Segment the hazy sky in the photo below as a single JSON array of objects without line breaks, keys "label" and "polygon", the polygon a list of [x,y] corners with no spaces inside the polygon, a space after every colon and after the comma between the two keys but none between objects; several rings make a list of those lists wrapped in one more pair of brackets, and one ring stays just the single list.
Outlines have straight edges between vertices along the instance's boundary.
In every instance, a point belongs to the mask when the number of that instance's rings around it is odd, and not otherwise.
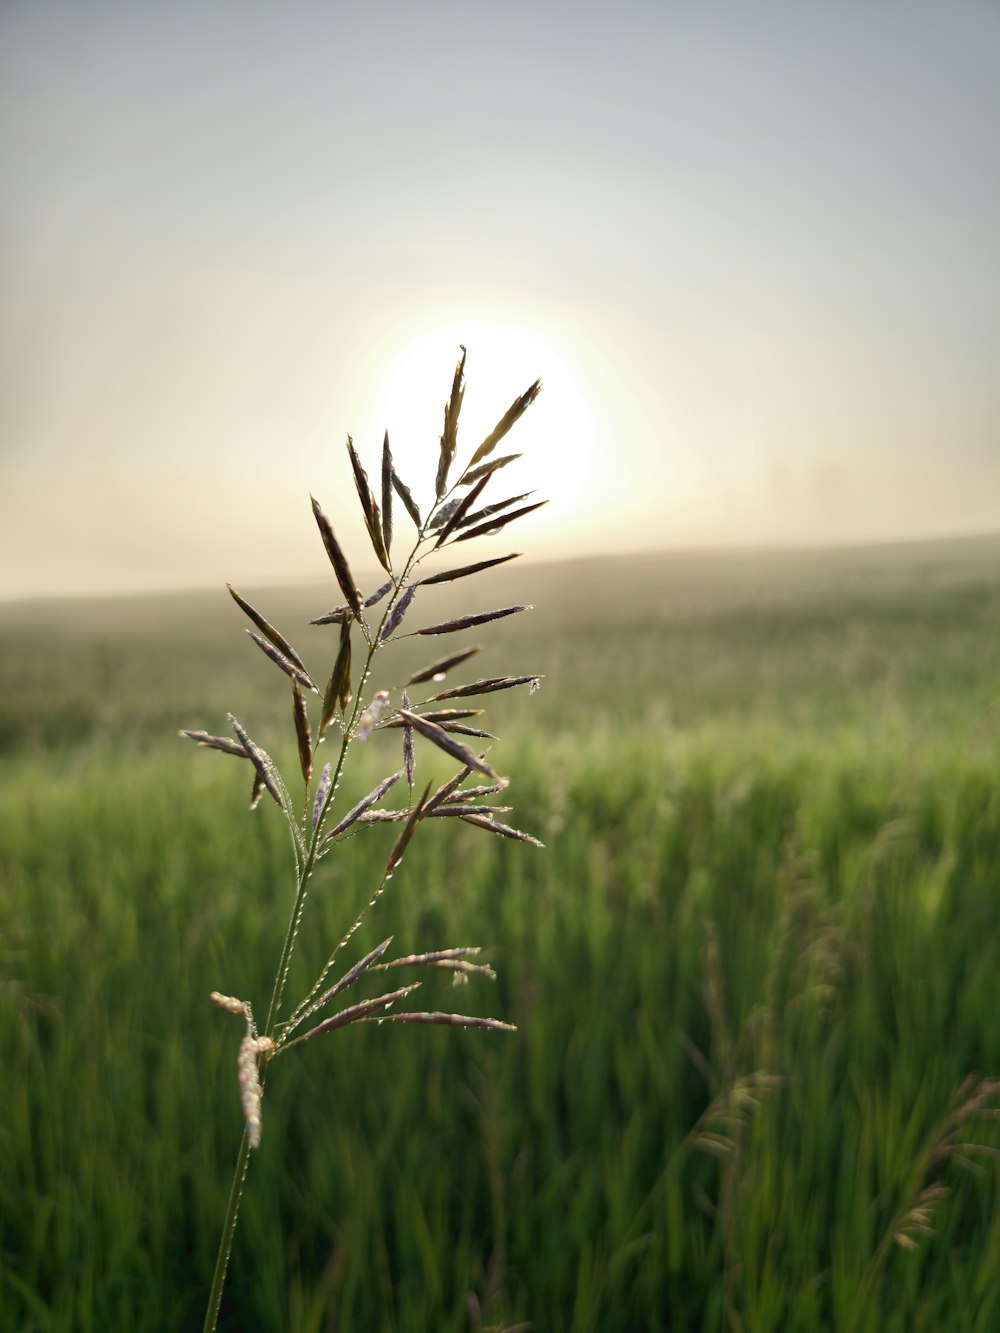
[{"label": "hazy sky", "polygon": [[1000,530],[1000,6],[990,0],[727,3],[436,2],[380,3],[54,3],[4,0],[0,15],[0,595],[322,576],[327,565],[307,507],[312,489],[351,541],[361,541],[342,442],[349,430],[373,463],[386,423],[417,490],[433,469],[441,412],[459,340],[469,344],[466,447],[538,372],[547,384],[522,440],[534,457],[517,489],[540,482],[554,502],[526,523],[518,546],[543,556],[692,543],[836,541]]}]

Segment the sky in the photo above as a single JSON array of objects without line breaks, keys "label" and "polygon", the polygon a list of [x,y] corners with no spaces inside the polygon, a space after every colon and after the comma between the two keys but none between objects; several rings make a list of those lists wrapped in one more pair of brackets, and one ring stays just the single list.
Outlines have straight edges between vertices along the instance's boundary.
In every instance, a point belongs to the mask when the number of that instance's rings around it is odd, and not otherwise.
[{"label": "sky", "polygon": [[802,0],[406,2],[63,3],[2,0],[0,14],[0,597],[290,581],[327,573],[308,498],[314,492],[348,543],[365,543],[343,444],[349,431],[372,470],[387,426],[401,472],[420,496],[433,478],[442,410],[460,342],[469,348],[460,448],[467,451],[538,374],[544,392],[509,442],[526,457],[490,483],[551,497],[518,531],[517,547],[540,559],[685,546],[829,544],[1000,531],[1000,8],[990,0]]}]

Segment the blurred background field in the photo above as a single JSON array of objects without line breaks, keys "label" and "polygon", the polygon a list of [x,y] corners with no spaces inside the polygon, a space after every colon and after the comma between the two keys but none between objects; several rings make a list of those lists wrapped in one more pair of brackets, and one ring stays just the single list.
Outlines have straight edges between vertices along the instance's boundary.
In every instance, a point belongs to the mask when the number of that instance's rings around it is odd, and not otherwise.
[{"label": "blurred background field", "polygon": [[[467,675],[544,672],[542,692],[488,700],[496,767],[512,776],[513,821],[548,844],[542,852],[443,821],[424,827],[350,958],[392,933],[401,951],[481,942],[499,975],[455,994],[431,978],[426,1003],[512,1019],[516,1036],[367,1027],[329,1036],[277,1065],[267,1091],[263,1145],[245,1199],[221,1325],[231,1329],[536,1330],[754,1329],[991,1330],[1000,1322],[998,1162],[959,1144],[1000,1145],[995,1122],[946,1120],[967,1076],[1000,1075],[996,991],[1000,954],[1000,538],[806,553],[680,554],[504,568],[433,598],[423,589],[408,624],[527,599],[536,610],[461,637],[487,645]],[[292,772],[285,682],[245,638],[239,610],[220,592],[0,605],[0,1042],[7,1058],[0,1096],[0,1326],[24,1331],[199,1328],[241,1124],[234,1071],[239,1025],[208,1005],[213,987],[265,1004],[291,900],[287,837],[272,807],[248,813],[243,766],[180,742],[181,725],[223,732],[228,709]],[[306,985],[361,903],[394,834],[372,826],[316,873],[291,995]],[[299,590],[242,588],[325,679],[334,650],[331,629],[297,627],[338,600],[331,581]],[[399,764],[396,732],[352,749],[343,803]],[[408,639],[384,660],[404,675],[453,641]],[[448,764],[423,748],[417,774],[448,777]]]}]

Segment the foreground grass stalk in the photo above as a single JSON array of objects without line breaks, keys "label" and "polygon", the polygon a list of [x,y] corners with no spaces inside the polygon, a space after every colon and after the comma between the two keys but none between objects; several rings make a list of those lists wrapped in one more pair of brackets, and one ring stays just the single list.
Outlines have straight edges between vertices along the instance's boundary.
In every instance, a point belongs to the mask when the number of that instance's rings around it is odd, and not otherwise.
[{"label": "foreground grass stalk", "polygon": [[234,1241],[244,1186],[249,1166],[251,1150],[249,1135],[245,1130],[243,1136],[230,1190],[226,1216],[224,1220],[203,1329],[205,1333],[214,1333],[217,1324],[230,1257]]},{"label": "foreground grass stalk", "polygon": [[[515,507],[523,495],[476,509],[476,502],[493,475],[510,459],[485,460],[538,395],[538,381],[516,400],[474,452],[463,473],[449,487],[448,476],[457,448],[457,427],[464,391],[464,348],[445,409],[432,505],[423,519],[411,493],[395,472],[387,435],[382,450],[380,506],[349,436],[348,450],[364,519],[376,557],[390,580],[363,600],[332,526],[315,499],[312,510],[345,603],[311,622],[339,625],[339,645],[327,688],[321,693],[298,653],[280,632],[231,587],[232,597],[257,628],[249,633],[257,646],[292,682],[294,726],[304,787],[302,803],[294,802],[277,767],[235,718],[229,717],[236,740],[195,730],[182,733],[200,744],[249,761],[253,771],[251,809],[266,792],[281,810],[290,831],[296,875],[296,890],[261,1036],[249,1002],[213,991],[216,1006],[243,1019],[247,1029],[239,1048],[238,1075],[245,1127],[235,1166],[203,1328],[205,1333],[216,1329],[252,1152],[260,1143],[263,1090],[272,1060],[291,1047],[354,1022],[375,1021],[512,1030],[498,1019],[430,1010],[388,1011],[422,985],[417,981],[355,1001],[295,1036],[297,1029],[347,989],[388,968],[442,969],[459,979],[494,976],[490,966],[474,961],[479,947],[436,949],[381,961],[392,940],[384,940],[323,991],[340,950],[351,940],[397,869],[420,822],[449,816],[516,840],[537,844],[537,839],[493,818],[501,808],[478,801],[505,786],[486,759],[458,737],[490,735],[462,720],[478,716],[482,709],[433,708],[438,701],[473,698],[526,684],[535,691],[539,676],[488,676],[411,703],[407,688],[440,680],[479,651],[479,644],[436,660],[402,685],[366,694],[376,655],[399,628],[421,586],[466,578],[516,557],[508,555],[412,578],[422,561],[442,548],[497,531],[539,506]],[[306,994],[283,1023],[279,1018],[311,880],[318,863],[348,831],[353,838],[366,824],[400,823],[382,874]],[[337,796],[350,745],[392,728],[402,731],[404,763],[327,833],[324,824]],[[417,733],[460,766],[452,778],[433,792],[431,782],[414,801],[415,737]],[[392,571],[393,494],[399,498],[416,528],[416,539],[398,575]],[[516,605],[428,624],[414,634],[433,636],[460,632],[531,608]],[[336,723],[342,737],[336,761],[313,784],[313,764],[328,729]],[[358,628],[368,648],[352,688],[351,635]],[[405,807],[385,807],[383,798],[405,773],[408,794]],[[323,698],[319,725],[314,742],[303,690]],[[382,602],[385,606],[372,629],[364,611]],[[490,782],[466,790],[462,786],[475,772]]]}]

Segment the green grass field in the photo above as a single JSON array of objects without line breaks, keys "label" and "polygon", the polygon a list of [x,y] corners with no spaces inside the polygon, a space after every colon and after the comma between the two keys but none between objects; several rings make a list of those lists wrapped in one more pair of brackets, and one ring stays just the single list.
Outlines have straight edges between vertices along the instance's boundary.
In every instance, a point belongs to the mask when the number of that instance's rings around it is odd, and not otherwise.
[{"label": "green grass field", "polygon": [[[967,1109],[969,1076],[1000,1076],[1000,539],[804,555],[675,555],[496,570],[476,581],[472,610],[526,598],[537,610],[483,631],[482,672],[545,672],[539,695],[498,696],[488,714],[519,825],[546,841],[541,852],[448,820],[428,821],[353,946],[350,962],[391,932],[400,951],[481,942],[499,975],[454,993],[446,978],[426,981],[424,1003],[511,1019],[516,1035],[363,1025],[310,1042],[275,1065],[264,1102],[264,1139],[249,1179],[220,1326],[232,1330],[489,1330],[529,1322],[534,1331],[705,1330],[990,1331],[1000,1326],[1000,1162],[969,1145],[1000,1147],[1000,1125]],[[178,740],[181,725],[222,732],[229,708],[292,774],[285,682],[244,637],[240,612],[220,593],[0,606],[0,1321],[5,1330],[199,1329],[242,1124],[234,1070],[241,1025],[208,1004],[212,988],[266,1003],[292,897],[287,837],[274,806],[248,813],[244,765]],[[289,996],[297,999],[365,898],[396,832],[373,825],[317,871]],[[242,589],[326,672],[331,631],[296,627],[337,599],[331,582],[305,590]],[[396,731],[352,749],[342,803],[400,764]],[[449,776],[449,762],[426,746],[418,751],[418,778]],[[398,675],[434,653],[400,641]],[[470,606],[462,587],[434,601],[434,615]]]}]

